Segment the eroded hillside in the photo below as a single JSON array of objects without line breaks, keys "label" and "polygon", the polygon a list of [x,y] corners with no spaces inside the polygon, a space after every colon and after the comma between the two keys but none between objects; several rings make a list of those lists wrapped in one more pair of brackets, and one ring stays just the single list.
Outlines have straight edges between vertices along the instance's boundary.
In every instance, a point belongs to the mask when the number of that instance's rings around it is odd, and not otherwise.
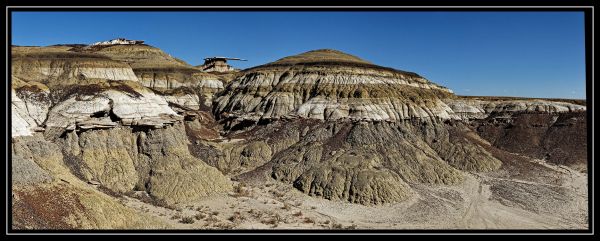
[{"label": "eroded hillside", "polygon": [[[12,133],[13,227],[24,229],[83,228],[265,228],[295,228],[422,228],[477,228],[483,223],[488,227],[506,228],[525,220],[534,228],[585,228],[587,221],[587,184],[584,173],[587,169],[586,107],[577,103],[552,100],[475,98],[461,97],[417,74],[376,65],[352,55],[333,50],[316,50],[241,71],[230,82],[201,71],[151,45],[128,45],[88,46],[12,47]],[[183,214],[196,216],[185,222]]]}]

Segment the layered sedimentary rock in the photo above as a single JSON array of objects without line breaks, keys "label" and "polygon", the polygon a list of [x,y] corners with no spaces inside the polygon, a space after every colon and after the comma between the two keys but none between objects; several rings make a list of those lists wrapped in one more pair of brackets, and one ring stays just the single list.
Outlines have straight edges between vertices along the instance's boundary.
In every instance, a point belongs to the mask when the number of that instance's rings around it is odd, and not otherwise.
[{"label": "layered sedimentary rock", "polygon": [[333,50],[316,50],[293,56],[243,71],[237,79],[226,87],[225,92],[216,99],[214,109],[217,115],[253,120],[289,117],[301,117],[327,120],[348,119],[358,120],[393,121],[415,118],[459,119],[484,118],[493,113],[509,113],[531,111],[553,113],[585,110],[584,106],[562,102],[538,100],[515,100],[493,101],[459,98],[453,95],[451,91],[427,80],[417,74],[378,66],[348,54]]},{"label": "layered sedimentary rock", "polygon": [[358,58],[335,50],[316,50],[283,59],[243,71],[238,79],[227,86],[223,94],[216,99],[214,108],[216,113],[246,119],[264,119],[296,116],[310,118],[329,120],[341,119],[372,120],[400,120],[414,118],[451,118],[452,111],[441,99],[452,94],[451,91],[428,81],[417,74],[374,65]]},{"label": "layered sedimentary rock", "polygon": [[[420,183],[451,185],[462,183],[464,171],[492,171],[501,167],[501,162],[477,143],[474,143],[464,136],[474,133],[467,127],[450,119],[461,119],[443,100],[456,98],[450,90],[435,84],[414,73],[377,66],[353,56],[335,50],[318,50],[281,59],[277,61],[243,71],[215,100],[213,108],[215,115],[223,120],[229,133],[239,133],[232,136],[263,136],[265,141],[260,145],[260,138],[243,141],[236,146],[254,147],[241,156],[263,156],[271,152],[270,161],[259,168],[273,178],[290,184],[308,194],[336,200],[343,200],[365,204],[378,204],[404,200],[412,194],[410,185]],[[218,167],[226,163],[234,166],[245,162],[229,157],[230,148],[222,148],[222,160],[208,161]],[[256,176],[257,170],[244,173],[240,177]]]},{"label": "layered sedimentary rock", "polygon": [[585,111],[586,107],[581,105],[557,101],[538,100],[534,99],[522,100],[483,100],[463,98],[445,100],[456,115],[463,119],[483,119],[492,115],[500,115],[505,114],[509,115],[520,112],[535,112],[552,114],[556,113],[571,112]]},{"label": "layered sedimentary rock", "polygon": [[133,82],[111,82],[103,84],[85,85],[76,86],[66,91],[61,97],[63,100],[52,108],[49,112],[46,122],[46,134],[56,137],[64,133],[64,131],[100,128],[110,128],[118,125],[147,126],[155,128],[159,128],[167,124],[171,124],[184,118],[170,108],[165,100],[159,96]]},{"label": "layered sedimentary rock", "polygon": [[79,84],[86,83],[86,80],[93,79],[122,80],[128,80],[137,81],[136,75],[128,64],[114,60],[102,55],[91,53],[83,53],[70,51],[71,47],[67,46],[52,46],[48,47],[12,47],[12,75],[25,81],[38,81],[49,86],[58,85]]},{"label": "layered sedimentary rock", "polygon": [[12,131],[11,136],[26,136],[31,135],[35,132],[43,130],[42,126],[46,118],[49,109],[51,105],[50,94],[48,87],[38,82],[26,82],[15,77],[12,82],[11,95],[11,109]]},{"label": "layered sedimentary rock", "polygon": [[142,85],[155,89],[172,89],[182,87],[198,87],[205,88],[207,92],[215,92],[223,88],[222,83],[217,76],[207,73],[201,71],[181,60],[173,57],[159,49],[148,45],[140,44],[123,45],[115,44],[116,45],[98,46],[92,46],[89,48],[76,49],[73,51],[89,52],[105,56],[115,60],[129,64]]},{"label": "layered sedimentary rock", "polygon": [[205,145],[201,143],[194,147],[212,155],[205,157],[208,163],[224,171],[239,174],[239,178],[250,179],[264,174],[292,185],[307,194],[365,204],[378,204],[403,200],[412,194],[411,185],[420,183],[450,185],[461,183],[465,172],[491,172],[501,167],[503,156],[500,151],[479,136],[469,120],[500,119],[528,112],[555,114],[584,112],[585,106],[562,102],[539,100],[485,100],[457,97],[449,90],[433,83],[414,73],[381,67],[347,54],[332,50],[317,50],[281,59],[275,62],[242,71],[237,79],[228,84],[212,105],[217,118],[223,122],[232,140],[241,139],[233,144]]},{"label": "layered sedimentary rock", "polygon": [[[140,44],[132,44],[130,45],[120,45],[92,46],[80,49],[74,49],[74,51],[90,52],[101,55],[129,64],[142,85],[153,89],[160,92],[164,95],[168,95],[169,90],[180,88],[190,88],[198,90],[198,94],[203,97],[203,104],[207,106],[211,105],[213,95],[217,92],[223,90],[223,83],[218,76],[204,72],[194,67],[179,59],[173,57],[159,49],[148,45]],[[169,99],[179,98],[174,96]]]},{"label": "layered sedimentary rock", "polygon": [[[31,48],[17,47],[15,58],[17,64],[13,65],[12,104],[14,128],[12,133],[13,139],[14,172],[17,182],[24,183],[34,182],[41,185],[50,182],[52,187],[43,186],[43,190],[57,188],[51,180],[78,177],[71,180],[95,183],[112,192],[125,193],[137,190],[145,191],[156,201],[169,205],[188,202],[207,195],[225,192],[231,189],[231,182],[222,173],[190,154],[183,124],[184,119],[189,114],[195,116],[202,106],[201,97],[194,91],[184,93],[176,89],[168,90],[170,95],[162,96],[161,92],[147,88],[139,82],[130,65],[103,55],[78,49],[83,46],[53,46]],[[123,67],[130,76],[122,75],[113,76],[115,70],[105,67],[107,63]],[[39,157],[29,154],[41,151],[31,151],[32,146],[39,150],[45,148],[57,148],[50,151],[42,151]],[[55,73],[49,74],[37,64],[45,65],[47,60]],[[66,193],[83,193],[79,186],[65,188]],[[45,160],[53,163],[50,168],[39,163]],[[82,66],[92,68],[87,72],[80,70]],[[99,202],[115,202],[98,197]],[[85,197],[77,195],[78,201]],[[84,73],[95,73],[98,75],[89,75]]]},{"label": "layered sedimentary rock", "polygon": [[[12,103],[13,117],[13,181],[19,185],[36,185],[40,193],[59,191],[67,195],[44,203],[92,213],[93,218],[74,214],[66,226],[102,227],[97,223],[114,217],[113,227],[130,227],[144,224],[143,220],[128,221],[129,211],[121,205],[114,210],[105,210],[115,201],[98,191],[90,191],[89,187],[56,185],[61,178],[70,182],[93,183],[116,194],[143,190],[156,201],[167,205],[187,203],[208,195],[230,191],[229,177],[246,181],[272,178],[288,184],[309,195],[369,205],[403,201],[413,195],[415,185],[457,185],[464,181],[466,172],[494,172],[513,159],[506,151],[561,164],[584,166],[587,151],[585,131],[585,106],[557,101],[522,99],[495,99],[457,97],[449,90],[414,73],[378,66],[353,56],[335,50],[319,50],[285,58],[231,75],[228,80],[203,73],[151,46],[134,43],[125,45],[113,44],[90,46],[19,47],[15,58],[20,61],[13,69]],[[41,210],[29,208],[39,196],[19,191],[19,214],[45,213]],[[45,219],[20,220],[23,226],[41,225]],[[94,202],[102,203],[97,210],[90,204]],[[63,224],[64,219],[49,218]],[[111,213],[104,217],[96,213]]]}]

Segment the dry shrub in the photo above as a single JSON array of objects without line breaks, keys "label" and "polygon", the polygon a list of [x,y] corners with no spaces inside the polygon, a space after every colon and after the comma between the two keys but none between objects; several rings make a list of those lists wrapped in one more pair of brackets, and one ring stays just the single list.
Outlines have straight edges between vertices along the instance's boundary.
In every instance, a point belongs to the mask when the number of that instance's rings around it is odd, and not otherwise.
[{"label": "dry shrub", "polygon": [[239,184],[234,187],[234,193],[230,196],[237,197],[250,197],[251,195],[251,194],[245,183],[241,182]]},{"label": "dry shrub", "polygon": [[198,213],[194,216],[196,220],[200,220],[205,218],[207,215],[203,213]]},{"label": "dry shrub", "polygon": [[282,220],[281,216],[279,214],[275,214],[270,217],[266,219],[262,220],[261,219],[261,223],[269,225],[272,225],[273,227],[277,227],[278,225]]},{"label": "dry shrub", "polygon": [[276,191],[272,191],[273,195],[278,198],[281,198],[285,196],[285,193],[283,192]]},{"label": "dry shrub", "polygon": [[216,217],[212,216],[209,216],[206,220],[207,224],[211,224],[219,222],[219,221]]},{"label": "dry shrub", "polygon": [[313,218],[309,217],[305,217],[304,222],[305,223],[315,223],[315,220]]},{"label": "dry shrub", "polygon": [[236,212],[229,218],[227,219],[230,221],[236,223],[240,222],[246,219],[244,216],[242,216],[240,212]]},{"label": "dry shrub", "polygon": [[193,224],[195,221],[194,217],[188,216],[187,217],[183,217],[180,221],[181,223],[188,224]]},{"label": "dry shrub", "polygon": [[181,214],[179,213],[177,213],[170,218],[173,220],[182,218]]},{"label": "dry shrub", "polygon": [[213,225],[215,228],[227,230],[232,229],[236,226],[228,223],[224,223],[220,222],[222,223],[217,223]]}]

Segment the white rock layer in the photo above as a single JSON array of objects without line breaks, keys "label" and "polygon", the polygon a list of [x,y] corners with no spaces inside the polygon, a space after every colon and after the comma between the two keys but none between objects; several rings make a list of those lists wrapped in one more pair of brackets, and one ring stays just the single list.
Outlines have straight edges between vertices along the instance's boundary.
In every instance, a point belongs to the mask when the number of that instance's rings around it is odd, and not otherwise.
[{"label": "white rock layer", "polygon": [[171,109],[165,99],[147,90],[140,90],[141,97],[132,96],[128,93],[115,90],[106,90],[93,96],[88,96],[72,97],[60,103],[51,109],[46,124],[47,127],[54,127],[62,129],[73,130],[78,127],[83,126],[85,130],[96,126],[100,128],[114,126],[118,123],[110,122],[104,117],[93,117],[99,113],[107,113],[112,112],[120,121],[124,125],[141,125],[157,127],[161,127],[165,124],[171,124],[183,118]]},{"label": "white rock layer", "polygon": [[[50,106],[50,103],[42,101],[38,101],[19,98],[14,89],[11,89],[11,121],[12,128],[11,137],[32,135],[33,132],[41,130],[41,126],[45,120]],[[41,93],[34,93],[37,95],[47,95],[46,91]]]},{"label": "white rock layer", "polygon": [[563,102],[542,100],[498,100],[494,101],[462,99],[452,99],[446,101],[456,116],[462,119],[480,119],[488,117],[490,114],[520,112],[531,112],[554,113],[578,111],[585,111],[587,107],[580,105]]}]

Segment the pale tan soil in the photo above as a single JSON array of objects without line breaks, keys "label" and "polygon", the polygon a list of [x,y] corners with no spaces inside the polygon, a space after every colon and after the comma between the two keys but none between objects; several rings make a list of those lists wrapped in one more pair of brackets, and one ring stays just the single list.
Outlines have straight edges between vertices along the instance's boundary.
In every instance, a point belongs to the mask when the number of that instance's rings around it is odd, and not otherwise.
[{"label": "pale tan soil", "polygon": [[[248,192],[233,192],[228,195],[214,196],[203,199],[190,205],[178,207],[179,211],[154,206],[128,197],[123,203],[127,206],[156,217],[178,229],[583,229],[587,228],[587,175],[563,166],[550,165],[540,161],[532,161],[539,165],[544,165],[556,171],[561,177],[562,182],[559,186],[522,180],[500,178],[487,176],[483,174],[468,174],[463,184],[452,186],[432,186],[420,184],[412,184],[417,193],[405,202],[374,206],[367,206],[339,201],[331,201],[306,195],[290,186],[273,181],[268,182],[261,186],[248,186],[242,189]],[[513,192],[516,197],[525,199],[534,206],[545,207],[549,201],[553,206],[531,210],[529,208],[502,204],[489,188],[500,183],[510,187],[516,184],[526,185],[536,190],[546,190],[541,187],[571,189],[574,195],[565,202],[552,202],[562,197],[552,193],[529,193]],[[192,217],[194,223],[190,224],[182,223],[182,217]],[[205,217],[198,220],[193,217],[198,214]]]}]

